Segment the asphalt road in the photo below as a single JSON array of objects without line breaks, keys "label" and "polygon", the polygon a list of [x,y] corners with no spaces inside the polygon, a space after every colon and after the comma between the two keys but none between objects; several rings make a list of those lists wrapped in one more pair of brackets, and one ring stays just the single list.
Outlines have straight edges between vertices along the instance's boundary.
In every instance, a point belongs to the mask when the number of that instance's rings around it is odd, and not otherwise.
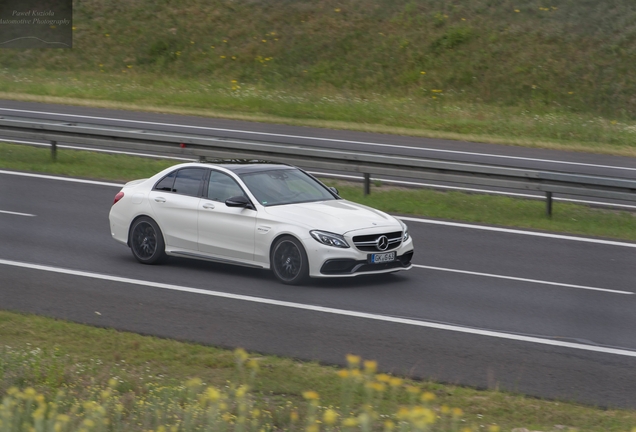
[{"label": "asphalt road", "polygon": [[636,370],[636,297],[632,271],[636,256],[635,244],[510,231],[427,220],[407,220],[417,248],[412,271],[380,277],[313,281],[303,288],[280,285],[268,272],[174,258],[159,267],[138,265],[127,248],[114,242],[109,236],[108,212],[118,185],[73,182],[0,172],[0,307],[135,332],[306,359],[342,365],[347,352],[378,360],[381,370],[417,377],[484,388],[499,388],[541,397],[573,400],[597,405],[635,408]]}]

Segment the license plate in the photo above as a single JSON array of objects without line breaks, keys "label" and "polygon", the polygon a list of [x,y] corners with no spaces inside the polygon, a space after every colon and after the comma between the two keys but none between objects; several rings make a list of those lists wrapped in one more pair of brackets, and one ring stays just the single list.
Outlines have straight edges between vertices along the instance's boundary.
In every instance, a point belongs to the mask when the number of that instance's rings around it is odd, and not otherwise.
[{"label": "license plate", "polygon": [[371,254],[369,255],[369,259],[370,263],[375,263],[373,264],[382,263],[393,261],[395,260],[396,255],[395,251],[393,252],[383,253]]}]

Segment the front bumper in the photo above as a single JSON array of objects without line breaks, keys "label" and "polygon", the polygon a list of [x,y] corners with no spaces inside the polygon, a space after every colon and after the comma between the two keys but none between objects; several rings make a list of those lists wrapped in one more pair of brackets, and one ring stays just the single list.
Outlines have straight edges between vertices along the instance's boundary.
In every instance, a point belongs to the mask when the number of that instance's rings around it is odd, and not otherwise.
[{"label": "front bumper", "polygon": [[[368,260],[369,253],[377,252],[359,250],[355,245],[343,249],[322,245],[311,238],[305,243],[310,265],[310,276],[316,278],[343,277],[352,277],[365,274],[379,274],[412,269],[411,261],[414,253],[413,242],[410,237],[394,249],[387,249],[386,252],[395,251],[396,259],[390,262],[372,264]],[[346,238],[349,244],[353,244],[350,238]]]},{"label": "front bumper", "polygon": [[320,272],[322,275],[335,276],[342,276],[366,273],[381,273],[402,270],[407,270],[412,267],[411,262],[413,255],[412,250],[400,256],[394,261],[376,264],[372,264],[365,260],[343,259],[331,259],[326,261],[321,267]]}]

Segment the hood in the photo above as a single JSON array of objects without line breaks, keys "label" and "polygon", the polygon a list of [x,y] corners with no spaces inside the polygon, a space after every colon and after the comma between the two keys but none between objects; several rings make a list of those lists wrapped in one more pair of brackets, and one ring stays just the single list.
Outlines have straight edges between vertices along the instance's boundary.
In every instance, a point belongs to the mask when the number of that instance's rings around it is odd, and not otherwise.
[{"label": "hood", "polygon": [[265,212],[279,220],[285,220],[297,224],[301,224],[310,229],[316,229],[328,231],[340,234],[355,230],[380,227],[393,227],[401,230],[401,224],[393,217],[385,213],[363,205],[344,200],[334,200],[316,202],[291,204],[276,206],[266,207]]}]

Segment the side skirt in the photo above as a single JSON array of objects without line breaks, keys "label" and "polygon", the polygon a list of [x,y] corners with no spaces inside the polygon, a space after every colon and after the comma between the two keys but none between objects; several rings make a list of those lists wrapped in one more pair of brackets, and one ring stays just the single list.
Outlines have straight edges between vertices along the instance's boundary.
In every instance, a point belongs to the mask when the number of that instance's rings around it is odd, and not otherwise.
[{"label": "side skirt", "polygon": [[245,263],[240,261],[236,261],[228,259],[212,257],[191,252],[179,251],[166,251],[166,254],[174,256],[178,256],[208,261],[227,264],[236,265],[246,267],[262,269],[266,267],[260,265]]}]

